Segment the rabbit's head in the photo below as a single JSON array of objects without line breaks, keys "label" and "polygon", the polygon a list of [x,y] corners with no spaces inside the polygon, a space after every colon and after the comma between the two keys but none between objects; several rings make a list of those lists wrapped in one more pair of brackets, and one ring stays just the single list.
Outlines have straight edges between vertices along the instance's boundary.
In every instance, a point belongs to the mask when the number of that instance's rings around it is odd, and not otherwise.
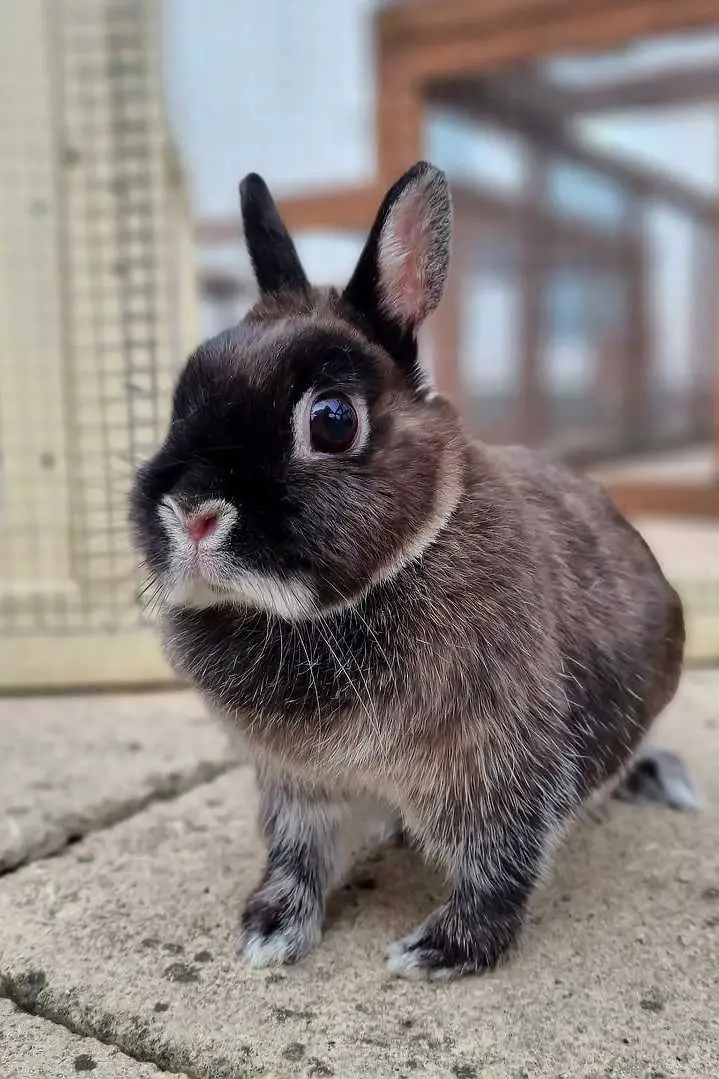
[{"label": "rabbit's head", "polygon": [[452,208],[444,174],[426,163],[416,164],[391,188],[383,202],[348,286],[343,290],[315,291],[309,284],[292,241],[262,178],[250,174],[240,187],[244,231],[261,299],[239,324],[202,345],[189,358],[176,388],[170,429],[159,451],[137,474],[131,500],[131,515],[137,543],[166,603],[173,606],[249,605],[288,619],[304,618],[347,604],[397,572],[434,542],[459,498],[464,445],[456,412],[434,389],[418,358],[417,331],[439,302],[448,269]]}]

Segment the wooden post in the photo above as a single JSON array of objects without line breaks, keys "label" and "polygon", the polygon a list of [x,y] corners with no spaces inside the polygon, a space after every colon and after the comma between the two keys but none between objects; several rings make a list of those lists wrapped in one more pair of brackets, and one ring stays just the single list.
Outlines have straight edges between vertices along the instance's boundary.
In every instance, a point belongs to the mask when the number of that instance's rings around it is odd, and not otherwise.
[{"label": "wooden post", "polygon": [[409,167],[423,157],[424,137],[423,123],[424,105],[421,83],[413,79],[405,52],[400,47],[380,49],[378,59],[377,112],[378,166],[380,182],[385,185],[392,183]]},{"label": "wooden post", "polygon": [[710,337],[707,343],[707,362],[709,369],[714,453],[714,482],[719,488],[719,226],[715,225],[707,235],[709,246],[709,269],[706,282],[701,285],[705,291],[705,302],[709,311]]},{"label": "wooden post", "polygon": [[648,435],[647,424],[650,419],[647,410],[647,396],[651,382],[651,368],[654,357],[653,342],[648,319],[647,300],[647,264],[643,214],[639,211],[641,223],[627,253],[626,272],[628,276],[627,305],[625,313],[624,360],[623,433],[632,447],[642,442]]},{"label": "wooden post", "polygon": [[540,148],[532,145],[525,197],[526,221],[521,233],[520,274],[520,349],[521,381],[519,414],[523,440],[536,445],[546,433],[547,419],[546,385],[542,370],[542,351],[545,334],[544,322],[548,275],[547,269],[551,270],[551,260],[547,260],[547,229],[542,207],[545,198],[547,174],[547,157]]}]

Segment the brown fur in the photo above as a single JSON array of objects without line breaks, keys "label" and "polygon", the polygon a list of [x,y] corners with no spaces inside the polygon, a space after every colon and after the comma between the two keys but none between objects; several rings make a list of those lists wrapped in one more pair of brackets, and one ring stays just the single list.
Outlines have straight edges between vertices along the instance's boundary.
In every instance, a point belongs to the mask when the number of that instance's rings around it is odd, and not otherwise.
[{"label": "brown fur", "polygon": [[[343,294],[311,290],[261,180],[253,178],[244,215],[253,223],[253,260],[266,292],[242,325],[207,344],[192,357],[177,390],[173,422],[165,445],[138,477],[132,504],[138,541],[165,596],[163,634],[168,656],[248,746],[256,759],[269,866],[243,914],[242,945],[252,962],[296,959],[319,939],[327,895],[347,867],[350,827],[382,815],[402,822],[428,856],[445,869],[451,886],[446,903],[389,954],[392,970],[440,977],[492,967],[508,952],[522,927],[529,898],[564,827],[589,796],[626,771],[653,721],[674,694],[682,665],[684,632],[681,603],[646,545],[597,484],[527,449],[488,447],[469,438],[450,403],[430,392],[417,360],[416,325],[438,299],[446,270],[448,197],[438,172],[420,165],[389,193],[349,287]],[[299,456],[293,449],[293,426],[305,395],[328,383],[366,412],[369,442],[353,454]],[[159,509],[170,495],[180,516],[209,500],[232,507],[226,539],[201,564],[185,549],[180,524],[163,525]],[[396,220],[423,245],[417,264],[381,272]],[[187,573],[210,576],[215,588],[204,608],[170,601],[171,591]],[[426,221],[412,222],[423,210],[416,191],[427,195]],[[402,214],[389,212],[410,191]],[[415,296],[417,280],[426,281],[426,295]]]}]

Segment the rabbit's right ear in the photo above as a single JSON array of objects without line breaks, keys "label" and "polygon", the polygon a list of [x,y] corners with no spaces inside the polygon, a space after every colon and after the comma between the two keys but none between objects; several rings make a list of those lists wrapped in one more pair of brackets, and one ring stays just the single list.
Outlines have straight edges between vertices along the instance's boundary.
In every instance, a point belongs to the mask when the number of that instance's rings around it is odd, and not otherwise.
[{"label": "rabbit's right ear", "polygon": [[293,242],[265,182],[258,174],[250,173],[240,183],[240,199],[245,239],[259,289],[262,294],[288,290],[296,292],[307,292],[310,287]]},{"label": "rabbit's right ear", "polygon": [[398,352],[408,353],[407,345],[415,346],[419,327],[440,302],[449,266],[452,216],[451,200],[445,173],[427,162],[420,161],[405,173],[388,192],[380,208],[352,277],[342,297],[368,321],[378,339],[397,357]]}]

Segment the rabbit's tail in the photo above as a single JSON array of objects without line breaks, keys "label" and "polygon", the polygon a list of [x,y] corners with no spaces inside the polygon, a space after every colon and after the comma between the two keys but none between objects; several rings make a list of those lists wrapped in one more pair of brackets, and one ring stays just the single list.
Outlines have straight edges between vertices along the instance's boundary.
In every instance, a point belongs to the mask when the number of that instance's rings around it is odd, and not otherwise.
[{"label": "rabbit's tail", "polygon": [[701,805],[699,792],[686,764],[679,756],[659,746],[647,745],[642,747],[632,762],[628,770],[613,791],[613,797],[630,803],[661,805],[679,811],[697,811]]}]

